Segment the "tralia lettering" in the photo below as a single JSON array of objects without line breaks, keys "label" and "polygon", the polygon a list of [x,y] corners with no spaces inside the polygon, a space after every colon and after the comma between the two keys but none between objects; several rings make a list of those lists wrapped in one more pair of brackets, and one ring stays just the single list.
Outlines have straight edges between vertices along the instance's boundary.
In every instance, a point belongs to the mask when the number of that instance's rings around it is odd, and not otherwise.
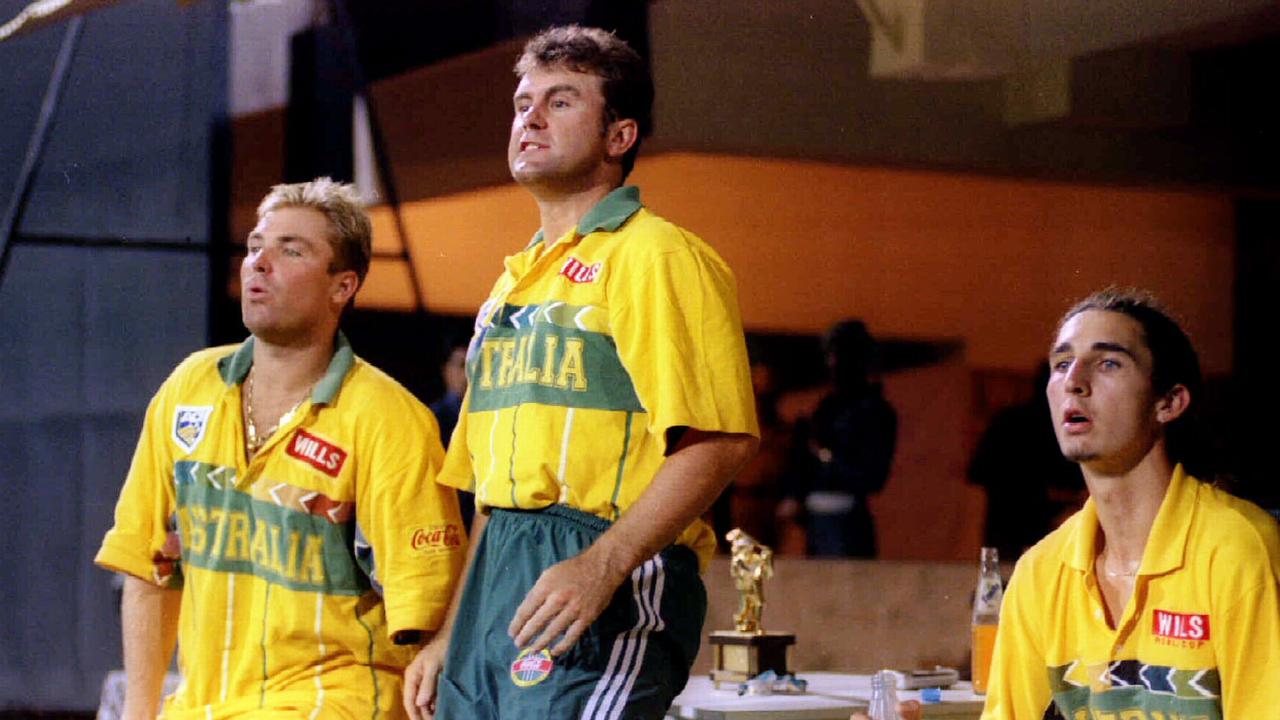
[{"label": "tralia lettering", "polygon": [[531,334],[514,338],[486,339],[480,347],[480,367],[481,375],[477,384],[480,389],[505,388],[521,384],[536,384],[581,392],[588,390],[589,378],[585,360],[585,343],[582,338],[566,337],[562,345],[559,336]]}]

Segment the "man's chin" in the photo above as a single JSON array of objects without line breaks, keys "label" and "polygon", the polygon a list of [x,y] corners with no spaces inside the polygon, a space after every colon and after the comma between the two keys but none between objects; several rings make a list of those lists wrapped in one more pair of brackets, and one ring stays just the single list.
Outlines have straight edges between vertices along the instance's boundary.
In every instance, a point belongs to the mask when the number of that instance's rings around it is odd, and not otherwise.
[{"label": "man's chin", "polygon": [[246,318],[241,322],[249,332],[260,341],[275,344],[287,345],[292,333],[271,323],[253,320]]},{"label": "man's chin", "polygon": [[271,330],[271,325],[260,318],[252,317],[246,314],[242,313],[242,325],[252,334],[257,337],[261,337],[265,334],[270,334]]},{"label": "man's chin", "polygon": [[1098,453],[1084,450],[1074,450],[1070,451],[1064,451],[1063,454],[1066,459],[1077,464],[1081,464],[1097,460],[1100,456]]}]

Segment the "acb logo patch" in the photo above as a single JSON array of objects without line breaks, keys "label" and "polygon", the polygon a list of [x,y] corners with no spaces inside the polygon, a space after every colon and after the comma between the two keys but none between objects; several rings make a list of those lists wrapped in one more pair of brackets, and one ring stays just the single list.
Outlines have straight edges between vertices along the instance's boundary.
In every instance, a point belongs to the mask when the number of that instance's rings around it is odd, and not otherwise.
[{"label": "acb logo patch", "polygon": [[182,449],[189,453],[193,451],[204,437],[212,410],[212,406],[181,406],[176,407],[172,432],[172,438]]},{"label": "acb logo patch", "polygon": [[529,649],[524,649],[511,665],[511,678],[514,684],[520,687],[529,687],[537,684],[546,679],[554,668],[554,663],[548,650],[544,649],[535,654],[530,654]]}]

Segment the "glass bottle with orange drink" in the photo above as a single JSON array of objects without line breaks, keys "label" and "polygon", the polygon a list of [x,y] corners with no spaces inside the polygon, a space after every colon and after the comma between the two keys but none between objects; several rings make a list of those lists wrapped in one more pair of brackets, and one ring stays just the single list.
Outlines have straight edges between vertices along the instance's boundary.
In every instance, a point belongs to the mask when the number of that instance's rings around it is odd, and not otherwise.
[{"label": "glass bottle with orange drink", "polygon": [[971,658],[973,691],[978,694],[986,693],[1003,592],[1002,583],[998,565],[998,554],[996,548],[984,546],[981,550],[981,571],[975,594],[971,628]]}]

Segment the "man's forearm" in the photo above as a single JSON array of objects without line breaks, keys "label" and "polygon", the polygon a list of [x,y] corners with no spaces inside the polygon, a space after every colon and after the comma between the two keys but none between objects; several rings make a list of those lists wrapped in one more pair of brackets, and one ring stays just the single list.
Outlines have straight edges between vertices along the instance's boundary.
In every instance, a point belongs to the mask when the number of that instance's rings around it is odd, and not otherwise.
[{"label": "man's forearm", "polygon": [[583,552],[545,569],[518,607],[507,629],[516,646],[534,653],[549,647],[553,656],[566,652],[607,606],[613,594],[637,566],[674,541],[682,529],[708,509],[742,464],[753,455],[758,443],[753,436],[689,431],[659,470],[646,490],[608,530]]},{"label": "man's forearm", "polygon": [[695,519],[705,513],[738,471],[756,452],[758,441],[753,436],[741,434],[705,433],[690,429],[675,452],[666,459],[649,486],[613,526],[586,551],[595,555],[609,568],[610,575],[620,583],[639,565],[671,543]]},{"label": "man's forearm", "polygon": [[127,679],[123,717],[127,720],[151,719],[156,715],[166,673],[176,645],[181,596],[181,592],[162,588],[134,577],[126,577],[121,611],[124,660]]},{"label": "man's forearm", "polygon": [[476,513],[473,520],[464,566],[453,593],[442,625],[423,646],[405,671],[402,702],[406,712],[412,720],[427,720],[433,717],[438,685],[438,676],[441,672],[464,587],[476,554],[480,539],[487,522],[487,515]]}]

